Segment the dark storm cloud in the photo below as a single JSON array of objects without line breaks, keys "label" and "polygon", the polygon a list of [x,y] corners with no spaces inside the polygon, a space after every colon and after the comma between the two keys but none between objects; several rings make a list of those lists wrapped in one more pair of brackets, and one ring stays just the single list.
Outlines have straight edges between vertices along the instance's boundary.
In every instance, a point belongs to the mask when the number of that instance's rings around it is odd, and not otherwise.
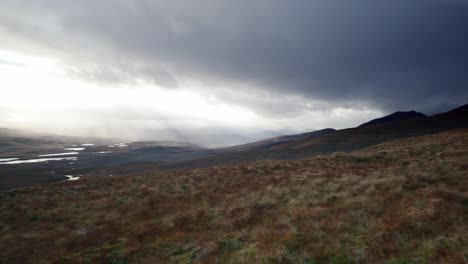
[{"label": "dark storm cloud", "polygon": [[[465,103],[468,99],[468,1],[434,0],[396,0],[392,1],[364,0],[352,1],[324,0],[319,1],[301,0],[285,1],[281,0],[233,1],[206,0],[196,1],[129,1],[67,1],[49,0],[35,1],[3,1],[0,5],[0,23],[5,33],[2,39],[29,44],[22,45],[40,46],[50,52],[55,52],[70,64],[70,73],[81,78],[110,82],[130,82],[137,78],[143,78],[169,88],[178,88],[180,78],[201,81],[211,92],[229,100],[227,93],[216,87],[235,88],[240,92],[259,89],[270,94],[272,104],[267,101],[262,109],[276,113],[275,109],[289,110],[287,106],[277,106],[278,99],[285,95],[325,101],[340,105],[361,102],[385,110],[414,109],[426,111],[444,110],[457,104]],[[245,99],[248,106],[253,101]]]}]

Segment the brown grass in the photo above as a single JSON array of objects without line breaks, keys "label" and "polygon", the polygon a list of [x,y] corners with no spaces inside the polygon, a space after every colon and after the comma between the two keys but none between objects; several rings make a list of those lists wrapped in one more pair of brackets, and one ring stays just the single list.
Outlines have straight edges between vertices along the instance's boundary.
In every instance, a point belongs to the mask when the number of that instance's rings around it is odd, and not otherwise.
[{"label": "brown grass", "polygon": [[359,151],[322,156],[296,161],[264,161],[234,166],[221,166],[204,169],[171,171],[131,177],[105,178],[87,178],[74,182],[65,182],[0,193],[0,263],[466,263],[468,256],[468,129],[389,142]]}]

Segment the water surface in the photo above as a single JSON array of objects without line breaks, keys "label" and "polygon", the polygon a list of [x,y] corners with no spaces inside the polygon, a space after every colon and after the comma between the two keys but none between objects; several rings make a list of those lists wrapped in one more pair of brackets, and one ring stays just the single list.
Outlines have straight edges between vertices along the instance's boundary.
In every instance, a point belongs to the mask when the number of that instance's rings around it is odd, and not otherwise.
[{"label": "water surface", "polygon": [[20,158],[0,158],[0,162],[10,161],[14,160],[18,160]]},{"label": "water surface", "polygon": [[64,150],[79,151],[83,150],[86,148],[78,147],[71,147],[73,148],[68,147],[66,148],[64,148]]},{"label": "water surface", "polygon": [[75,177],[72,176],[74,175],[63,175],[68,178],[67,181],[73,181],[78,180],[81,178],[79,176]]},{"label": "water surface", "polygon": [[60,158],[40,158],[36,159],[20,160],[16,160],[4,162],[0,162],[0,165],[22,164],[25,163],[36,163],[52,161],[71,160],[75,161],[79,158],[75,157],[64,157]]},{"label": "water surface", "polygon": [[67,152],[65,153],[61,153],[47,154],[39,155],[39,157],[43,157],[56,156],[60,156],[75,155],[79,154],[79,152]]}]

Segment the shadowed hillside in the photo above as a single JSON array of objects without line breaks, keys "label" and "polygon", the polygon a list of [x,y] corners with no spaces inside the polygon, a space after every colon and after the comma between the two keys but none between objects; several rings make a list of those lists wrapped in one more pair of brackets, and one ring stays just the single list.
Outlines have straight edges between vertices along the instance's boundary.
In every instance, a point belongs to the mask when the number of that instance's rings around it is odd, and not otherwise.
[{"label": "shadowed hillside", "polygon": [[306,151],[308,150],[328,152],[333,151],[345,151],[365,147],[383,142],[388,140],[434,133],[452,129],[468,128],[468,105],[463,106],[448,112],[428,117],[416,113],[410,117],[404,115],[395,115],[401,117],[399,118],[392,115],[371,121],[370,122],[356,128],[344,129],[331,134],[328,134],[322,137],[309,140],[298,141],[283,147]]},{"label": "shadowed hillside", "polygon": [[426,118],[427,116],[421,113],[417,112],[413,110],[414,111],[406,111],[408,112],[402,111],[396,112],[390,115],[380,118],[375,119],[361,125],[360,126],[360,127],[389,122],[395,121],[408,120],[422,118]]},{"label": "shadowed hillside", "polygon": [[[468,128],[468,104],[448,112],[428,117],[416,112],[405,112],[398,112],[389,116],[373,120],[358,127],[340,130],[326,129],[298,135],[286,136],[225,149],[215,156],[204,157],[187,161],[170,163],[159,165],[154,164],[156,169],[190,168],[203,167],[226,164],[237,164],[241,162],[270,159],[297,159],[319,154],[328,154],[339,151],[349,151],[371,146],[390,140],[430,134],[455,129]],[[112,169],[117,173],[122,167],[118,166]],[[134,164],[134,168],[139,167]]]},{"label": "shadowed hillside", "polygon": [[144,172],[188,168],[199,168],[219,165],[236,164],[244,162],[271,159],[298,159],[320,154],[328,154],[339,151],[349,151],[378,144],[388,140],[428,134],[455,129],[468,128],[468,104],[451,111],[429,117],[413,111],[407,112],[397,112],[391,115],[373,120],[355,128],[336,130],[330,128],[294,135],[281,136],[247,144],[230,147],[213,149],[207,149],[189,143],[166,141],[144,141],[128,143],[119,148],[121,143],[116,144],[110,140],[82,138],[51,135],[28,135],[18,130],[0,129],[0,159],[10,158],[29,159],[36,158],[41,154],[63,152],[64,147],[90,141],[97,143],[80,151],[76,161],[72,165],[67,162],[56,162],[8,165],[0,163],[0,190],[29,186],[36,184],[59,181],[67,178],[63,175],[119,175],[140,174]]},{"label": "shadowed hillside", "polygon": [[64,182],[0,193],[0,229],[0,259],[5,263],[284,263],[465,263],[468,256],[468,224],[466,220],[468,199],[468,129],[392,141],[354,152],[315,157],[296,161],[262,161],[233,166],[221,166],[202,169],[169,171],[129,177],[109,177],[87,178],[73,182]]}]

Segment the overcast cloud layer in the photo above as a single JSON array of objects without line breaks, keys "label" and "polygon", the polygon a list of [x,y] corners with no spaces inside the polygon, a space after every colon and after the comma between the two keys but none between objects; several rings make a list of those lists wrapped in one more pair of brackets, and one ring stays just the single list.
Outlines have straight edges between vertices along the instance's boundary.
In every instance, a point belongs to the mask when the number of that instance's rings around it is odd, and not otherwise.
[{"label": "overcast cloud layer", "polygon": [[[0,5],[0,48],[31,54],[39,54],[59,60],[68,77],[114,89],[124,84],[138,90],[138,83],[144,82],[168,90],[189,90],[208,98],[215,98],[212,104],[221,103],[242,107],[271,120],[287,118],[291,120],[306,113],[321,113],[325,116],[337,109],[367,112],[369,116],[400,110],[416,109],[430,114],[468,102],[468,0],[394,0],[390,1],[368,0],[347,1],[327,0],[241,0],[231,1],[209,0],[190,1],[172,0],[87,0],[75,1],[53,0],[1,0]],[[337,119],[330,123],[310,121],[309,128],[317,128],[321,125],[347,126],[363,120],[350,115],[348,120]],[[0,59],[0,65],[18,63]]]}]

